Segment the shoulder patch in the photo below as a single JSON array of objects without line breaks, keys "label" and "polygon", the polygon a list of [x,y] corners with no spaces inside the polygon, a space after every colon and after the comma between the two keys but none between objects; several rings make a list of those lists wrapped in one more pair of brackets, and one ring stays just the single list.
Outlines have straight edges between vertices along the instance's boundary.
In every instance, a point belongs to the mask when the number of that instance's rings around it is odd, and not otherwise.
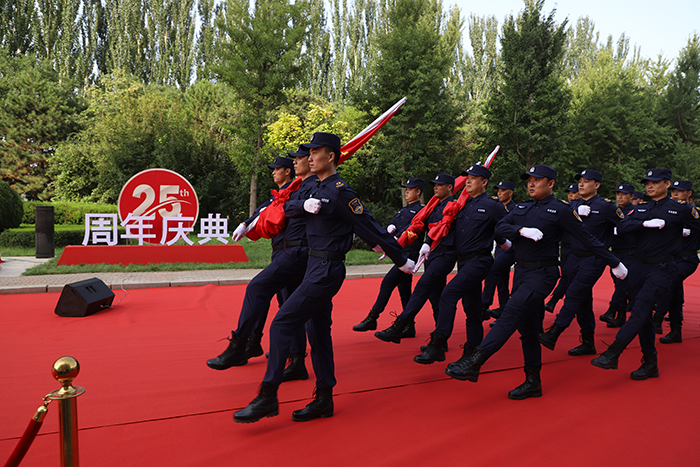
[{"label": "shoulder patch", "polygon": [[578,214],[574,209],[572,212],[575,218],[580,222],[582,222],[582,220]]},{"label": "shoulder patch", "polygon": [[335,188],[339,188],[345,185],[343,181],[342,180],[338,180],[340,181],[337,181],[335,186],[337,187]]},{"label": "shoulder patch", "polygon": [[700,212],[699,214],[698,209],[697,207],[693,207],[691,211],[692,216],[696,219],[698,219],[700,216]]},{"label": "shoulder patch", "polygon": [[624,215],[620,208],[617,208],[616,211],[617,216],[621,219],[624,219],[625,216]]},{"label": "shoulder patch", "polygon": [[[359,200],[358,198],[355,198],[349,202],[349,207],[351,208],[352,212],[358,215],[362,214],[364,212],[364,208],[362,204]],[[338,182],[341,183],[343,182]]]}]

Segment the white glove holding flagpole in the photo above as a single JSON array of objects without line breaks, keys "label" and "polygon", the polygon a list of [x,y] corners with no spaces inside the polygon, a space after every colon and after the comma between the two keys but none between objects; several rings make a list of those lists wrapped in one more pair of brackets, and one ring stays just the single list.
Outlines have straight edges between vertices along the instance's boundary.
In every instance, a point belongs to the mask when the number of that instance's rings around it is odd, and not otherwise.
[{"label": "white glove holding flagpole", "polygon": [[387,226],[387,229],[386,229],[389,234],[393,234],[396,230],[396,226],[392,224],[391,224]]},{"label": "white glove holding flagpole", "polygon": [[623,280],[627,277],[628,271],[628,270],[622,262],[621,262],[615,267],[611,269],[613,273],[618,279]]},{"label": "white glove holding flagpole", "polygon": [[399,270],[407,274],[413,274],[415,271],[415,264],[411,259],[407,259],[406,263],[403,266],[399,267]]},{"label": "white glove holding flagpole", "polygon": [[234,231],[232,235],[232,239],[235,243],[236,242],[240,240],[245,236],[249,229],[244,223],[241,223]]},{"label": "white glove holding flagpole", "polygon": [[414,272],[418,270],[425,260],[427,260],[430,254],[431,250],[430,246],[426,243],[425,243],[421,246],[420,250],[419,257],[415,265]]}]

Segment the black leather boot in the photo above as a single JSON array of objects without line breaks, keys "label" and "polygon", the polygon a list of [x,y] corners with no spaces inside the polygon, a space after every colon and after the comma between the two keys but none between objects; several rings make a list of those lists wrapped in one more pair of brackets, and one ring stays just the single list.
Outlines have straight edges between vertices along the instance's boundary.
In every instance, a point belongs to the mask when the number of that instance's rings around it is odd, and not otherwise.
[{"label": "black leather boot", "polygon": [[453,367],[463,361],[469,358],[474,351],[476,347],[476,346],[468,344],[469,343],[465,343],[459,346],[463,349],[462,357],[461,355],[460,359],[455,362],[449,363],[447,366],[448,369]]},{"label": "black leather boot", "polygon": [[215,358],[207,360],[207,365],[211,368],[217,370],[223,370],[235,366],[242,366],[247,364],[248,357],[246,355],[246,341],[237,337],[233,330],[227,347],[222,354]]},{"label": "black leather boot", "polygon": [[457,361],[453,366],[446,368],[445,373],[451,377],[463,381],[477,382],[480,372],[480,368],[490,356],[486,352],[483,348],[477,346],[468,358]]},{"label": "black leather boot", "polygon": [[407,323],[402,332],[401,337],[402,338],[415,338],[416,334],[415,322],[416,321],[412,320]]},{"label": "black leather boot", "polygon": [[279,413],[278,409],[277,390],[278,386],[267,382],[263,382],[258,395],[247,407],[239,411],[235,412],[233,418],[235,422],[242,423],[250,423],[258,421],[263,418],[275,416]]},{"label": "black leather boot", "polygon": [[553,294],[549,301],[545,304],[545,310],[551,313],[553,312],[556,306],[556,305],[561,298],[561,297],[554,295]]},{"label": "black leather boot", "polygon": [[555,323],[550,326],[545,333],[539,333],[539,340],[542,346],[546,347],[550,350],[554,350],[556,343],[558,338],[561,334],[566,328],[558,325]]},{"label": "black leather boot", "polygon": [[299,353],[294,353],[289,355],[289,358],[283,374],[283,382],[295,380],[307,380],[309,377],[305,364],[305,354]]},{"label": "black leather boot", "polygon": [[489,309],[488,312],[489,316],[495,319],[499,319],[502,313],[502,308],[500,307],[499,308]]},{"label": "black leather boot", "polygon": [[332,417],[334,413],[333,396],[332,398],[333,387],[329,387],[327,388],[316,388],[314,392],[315,396],[314,400],[303,409],[294,411],[291,419],[298,422],[309,421],[318,418],[325,418]]},{"label": "black leather boot", "polygon": [[607,328],[619,328],[623,326],[625,324],[626,320],[626,308],[624,309],[618,309],[617,315],[613,321],[606,324]]},{"label": "black leather boot", "polygon": [[607,369],[618,369],[618,359],[621,354],[624,350],[626,346],[616,339],[600,356],[591,360],[591,364],[600,368]]},{"label": "black leather boot", "polygon": [[377,330],[377,320],[379,313],[374,311],[370,311],[367,317],[357,325],[353,326],[353,331],[360,332],[365,332],[371,330]]},{"label": "black leather boot", "polygon": [[664,314],[663,314],[658,311],[654,313],[653,320],[655,334],[663,334],[663,326]]},{"label": "black leather boot", "polygon": [[596,351],[594,343],[594,333],[582,333],[580,336],[581,345],[578,346],[568,351],[569,356],[573,356],[596,355]]},{"label": "black leather boot", "polygon": [[421,364],[431,364],[437,361],[441,362],[445,360],[445,353],[443,349],[446,343],[446,339],[435,331],[431,335],[431,339],[425,350],[421,354],[414,357],[414,361]]},{"label": "black leather boot", "polygon": [[666,344],[675,343],[682,343],[682,337],[681,326],[677,326],[671,325],[671,331],[667,335],[660,338],[659,342]]},{"label": "black leather boot", "polygon": [[482,317],[482,321],[487,321],[491,319],[491,317],[489,313],[489,306],[491,305],[482,305],[481,315]]},{"label": "black leather boot", "polygon": [[252,332],[250,337],[248,340],[245,351],[248,359],[259,356],[263,355],[263,349],[261,345],[262,333],[259,334],[255,332]]},{"label": "black leather boot", "polygon": [[522,400],[531,397],[542,397],[542,391],[540,375],[540,371],[541,367],[525,367],[524,369],[526,376],[525,382],[508,393],[508,398],[516,400]]},{"label": "black leather boot", "polygon": [[382,331],[375,332],[375,337],[386,342],[400,343],[402,336],[403,331],[408,323],[408,319],[397,317],[390,327]]},{"label": "black leather boot", "polygon": [[649,378],[654,378],[659,377],[659,373],[657,363],[657,351],[651,352],[644,352],[641,360],[642,364],[639,369],[631,373],[631,378],[635,380],[645,380]]},{"label": "black leather boot", "polygon": [[619,309],[617,305],[612,302],[610,302],[608,310],[602,315],[598,318],[602,321],[608,323],[612,323]]}]

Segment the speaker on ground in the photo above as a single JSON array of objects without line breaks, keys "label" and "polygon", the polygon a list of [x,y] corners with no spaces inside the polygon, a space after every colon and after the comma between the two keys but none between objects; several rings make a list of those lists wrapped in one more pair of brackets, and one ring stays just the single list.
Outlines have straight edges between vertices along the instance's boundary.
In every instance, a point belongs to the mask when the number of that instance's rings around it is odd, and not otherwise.
[{"label": "speaker on ground", "polygon": [[104,282],[97,278],[89,279],[65,285],[55,309],[56,314],[63,317],[84,317],[111,306],[115,295]]}]

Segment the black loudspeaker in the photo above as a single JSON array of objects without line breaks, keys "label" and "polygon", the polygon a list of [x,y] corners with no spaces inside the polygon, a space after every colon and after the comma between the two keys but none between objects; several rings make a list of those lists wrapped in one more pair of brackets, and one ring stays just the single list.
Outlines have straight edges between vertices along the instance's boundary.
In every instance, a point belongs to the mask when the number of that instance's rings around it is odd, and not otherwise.
[{"label": "black loudspeaker", "polygon": [[93,278],[65,285],[55,309],[56,314],[63,317],[84,317],[111,306],[115,295],[104,282],[97,278]]}]

